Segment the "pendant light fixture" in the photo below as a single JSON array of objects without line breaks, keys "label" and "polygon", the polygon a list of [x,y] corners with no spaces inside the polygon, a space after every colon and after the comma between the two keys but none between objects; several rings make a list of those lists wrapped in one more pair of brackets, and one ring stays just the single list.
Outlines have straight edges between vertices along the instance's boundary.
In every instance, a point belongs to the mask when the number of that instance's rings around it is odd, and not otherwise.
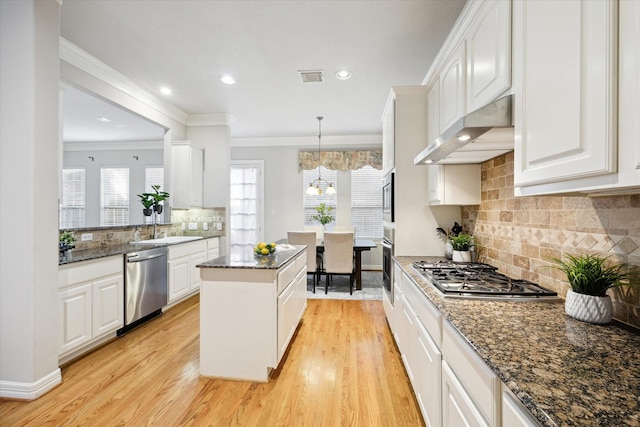
[{"label": "pendant light fixture", "polygon": [[[318,143],[318,178],[310,183],[306,191],[306,195],[322,195],[325,191],[327,195],[328,194],[336,194],[336,190],[332,183],[326,181],[321,178],[321,168],[320,170],[321,162],[321,121],[324,119],[320,115],[317,119],[319,124]],[[321,184],[326,186],[326,190],[323,191],[321,188]]]}]

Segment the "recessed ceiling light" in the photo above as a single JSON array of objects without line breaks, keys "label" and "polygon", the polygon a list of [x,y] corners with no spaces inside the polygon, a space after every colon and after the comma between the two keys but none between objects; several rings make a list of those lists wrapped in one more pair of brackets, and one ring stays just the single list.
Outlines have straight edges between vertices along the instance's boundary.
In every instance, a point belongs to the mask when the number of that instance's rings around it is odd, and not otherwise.
[{"label": "recessed ceiling light", "polygon": [[338,78],[340,80],[346,80],[350,78],[352,74],[350,71],[346,70],[340,70],[335,73],[337,79]]},{"label": "recessed ceiling light", "polygon": [[101,122],[108,123],[112,122],[111,121],[109,118],[105,117],[98,117],[97,120]]},{"label": "recessed ceiling light", "polygon": [[234,84],[235,84],[235,80],[232,76],[228,75],[224,75],[221,79],[222,82],[229,85]]},{"label": "recessed ceiling light", "polygon": [[169,95],[173,92],[172,91],[170,88],[166,87],[161,87],[160,90],[162,94],[167,95]]}]

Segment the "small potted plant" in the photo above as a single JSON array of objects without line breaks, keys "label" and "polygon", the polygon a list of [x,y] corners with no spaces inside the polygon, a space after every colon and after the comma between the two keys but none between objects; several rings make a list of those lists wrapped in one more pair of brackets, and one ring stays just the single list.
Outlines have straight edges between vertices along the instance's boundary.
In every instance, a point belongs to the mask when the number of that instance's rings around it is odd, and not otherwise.
[{"label": "small potted plant", "polygon": [[163,206],[159,203],[170,197],[168,192],[163,191],[159,191],[161,185],[152,185],[152,189],[154,190],[154,193],[150,193],[150,195],[153,199],[153,208],[156,213],[161,214],[163,210]]},{"label": "small potted plant", "polygon": [[450,239],[453,251],[452,257],[452,261],[457,262],[471,262],[471,254],[470,249],[474,244],[472,236],[464,233],[461,233],[455,236],[451,236]]},{"label": "small potted plant", "polygon": [[627,266],[623,264],[614,264],[609,262],[607,257],[586,254],[578,256],[567,254],[564,259],[554,257],[550,258],[554,265],[549,266],[565,273],[571,289],[567,291],[565,303],[565,312],[570,316],[579,320],[596,324],[605,324],[611,322],[613,315],[613,310],[610,296],[606,294],[608,289],[626,284],[632,285],[626,281],[629,277],[626,271]]},{"label": "small potted plant", "polygon": [[65,255],[69,251],[76,247],[72,244],[75,242],[75,237],[72,231],[62,231],[59,236],[59,247],[60,255]]},{"label": "small potted plant", "polygon": [[138,194],[140,201],[143,205],[143,213],[145,216],[149,216],[152,214],[153,210],[152,208],[154,204],[154,199],[150,193],[141,193],[143,194]]},{"label": "small potted plant", "polygon": [[315,207],[317,214],[312,216],[311,218],[316,221],[320,223],[323,227],[323,229],[326,228],[326,225],[333,221],[335,218],[331,213],[333,209],[331,206],[327,207],[323,202],[319,206]]}]

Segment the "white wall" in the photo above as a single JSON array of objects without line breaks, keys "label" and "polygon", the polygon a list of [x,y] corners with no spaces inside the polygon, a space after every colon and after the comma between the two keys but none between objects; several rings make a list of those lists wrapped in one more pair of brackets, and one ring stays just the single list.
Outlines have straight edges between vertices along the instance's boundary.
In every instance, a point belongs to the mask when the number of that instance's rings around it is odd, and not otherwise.
[{"label": "white wall", "polygon": [[[274,241],[286,237],[288,230],[302,230],[304,226],[303,190],[302,173],[298,171],[298,153],[300,149],[294,146],[271,146],[267,147],[231,147],[231,160],[264,160],[264,241]],[[351,225],[351,188],[350,173],[338,171],[337,187],[338,191],[338,208],[336,214],[336,225]],[[363,252],[363,269],[380,269],[382,262],[381,247],[369,252]]]},{"label": "white wall", "polygon": [[20,1],[0,1],[0,141],[0,310],[0,396],[27,399],[36,398],[61,382],[57,350],[58,328],[57,284],[58,264],[58,227],[57,223],[59,108],[58,42],[59,36],[60,4],[55,1],[24,0]]},{"label": "white wall", "polygon": [[[85,192],[86,196],[85,227],[100,227],[100,200],[101,168],[106,166],[117,167],[128,167],[130,171],[129,181],[130,213],[129,224],[144,224],[142,208],[137,195],[145,191],[145,167],[150,166],[163,166],[164,156],[162,149],[141,149],[137,150],[110,150],[88,151],[65,151],[63,163],[64,168],[85,167]],[[137,160],[132,156],[138,156]],[[89,156],[93,157],[92,161]]]}]

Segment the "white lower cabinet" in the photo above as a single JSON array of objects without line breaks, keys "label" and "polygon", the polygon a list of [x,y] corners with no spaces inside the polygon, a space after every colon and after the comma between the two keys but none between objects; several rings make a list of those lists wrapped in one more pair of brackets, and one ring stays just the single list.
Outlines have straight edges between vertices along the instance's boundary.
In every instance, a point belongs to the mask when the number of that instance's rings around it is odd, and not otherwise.
[{"label": "white lower cabinet", "polygon": [[418,334],[416,352],[415,356],[416,364],[415,374],[416,380],[415,394],[424,419],[428,426],[441,426],[442,422],[441,415],[442,411],[441,406],[442,402],[441,397],[441,372],[442,354],[437,346],[420,320],[417,320],[417,332]]},{"label": "white lower cabinet", "polygon": [[218,258],[220,256],[219,245],[219,238],[217,237],[215,238],[211,238],[207,240],[207,246],[206,261]]},{"label": "white lower cabinet", "polygon": [[59,359],[64,361],[97,344],[103,339],[124,325],[124,291],[123,260],[122,255],[94,261],[79,262],[60,266],[58,275],[59,337]]},{"label": "white lower cabinet", "polygon": [[486,426],[499,427],[538,426],[536,420],[478,355],[457,330],[449,322],[444,321],[441,313],[409,275],[396,263],[394,282],[394,303],[392,317],[388,319],[404,365],[426,425],[432,427]]},{"label": "white lower cabinet", "polygon": [[510,390],[503,384],[502,401],[502,425],[506,427],[536,427],[540,425],[526,408],[518,400]]},{"label": "white lower cabinet", "polygon": [[469,427],[489,427],[475,405],[473,401],[462,384],[458,379],[445,360],[442,364],[442,425],[448,427],[458,427],[462,426]]},{"label": "white lower cabinet", "polygon": [[168,247],[168,302],[172,304],[196,292],[200,287],[201,282],[199,269],[196,266],[206,261],[208,252],[207,245],[207,241],[201,240],[193,242],[185,243]]},{"label": "white lower cabinet", "polygon": [[[306,264],[303,269],[299,270],[298,274],[287,286],[278,297],[278,362],[281,360],[296,330],[297,326],[306,306]],[[304,294],[301,294],[302,285],[304,285]]]}]

